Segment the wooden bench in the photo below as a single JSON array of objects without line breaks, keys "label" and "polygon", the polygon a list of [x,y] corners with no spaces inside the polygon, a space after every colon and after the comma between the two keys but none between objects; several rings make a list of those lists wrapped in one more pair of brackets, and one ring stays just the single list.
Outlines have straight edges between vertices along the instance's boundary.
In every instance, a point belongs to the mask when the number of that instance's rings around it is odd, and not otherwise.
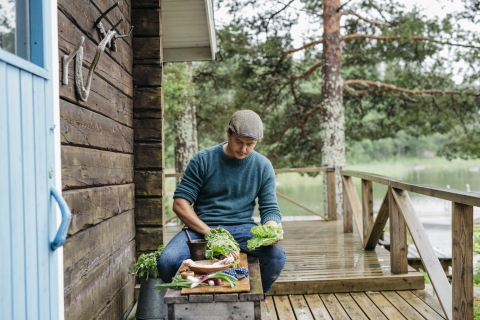
[{"label": "wooden bench", "polygon": [[265,300],[261,281],[260,268],[258,259],[253,257],[248,257],[248,263],[250,283],[250,292],[238,293],[189,294],[181,294],[181,290],[167,289],[164,300],[168,308],[168,319],[197,320],[253,319],[260,320],[261,316],[260,301]]}]

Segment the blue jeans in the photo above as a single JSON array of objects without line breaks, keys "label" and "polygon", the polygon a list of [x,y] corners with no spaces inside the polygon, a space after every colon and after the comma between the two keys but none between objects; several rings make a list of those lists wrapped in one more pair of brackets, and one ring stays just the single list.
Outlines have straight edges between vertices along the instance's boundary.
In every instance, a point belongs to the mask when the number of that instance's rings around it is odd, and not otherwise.
[{"label": "blue jeans", "polygon": [[[271,288],[273,284],[279,276],[284,267],[286,260],[286,255],[279,243],[271,246],[262,246],[252,251],[247,249],[247,241],[254,236],[249,231],[255,224],[241,224],[243,225],[221,226],[229,232],[239,244],[242,252],[244,252],[259,259],[263,291],[268,292]],[[170,283],[181,265],[182,262],[190,257],[189,249],[186,243],[187,239],[183,231],[175,235],[167,245],[157,261],[157,266],[160,276],[165,283]],[[204,236],[192,230],[188,230],[189,234],[192,240],[205,238]],[[219,226],[209,226],[215,228]]]}]

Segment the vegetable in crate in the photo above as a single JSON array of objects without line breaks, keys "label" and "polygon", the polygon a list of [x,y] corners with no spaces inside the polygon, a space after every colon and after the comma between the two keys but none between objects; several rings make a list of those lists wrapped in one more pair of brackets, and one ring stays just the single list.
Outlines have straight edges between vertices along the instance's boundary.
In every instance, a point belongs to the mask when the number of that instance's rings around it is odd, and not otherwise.
[{"label": "vegetable in crate", "polygon": [[227,230],[220,227],[219,228],[210,230],[205,236],[205,238],[208,242],[206,249],[206,258],[210,260],[217,259],[222,259],[230,255],[236,259],[239,257],[240,249],[239,245]]},{"label": "vegetable in crate", "polygon": [[267,225],[268,226],[262,225],[264,226],[256,226],[252,227],[250,231],[254,236],[254,237],[247,241],[247,249],[252,250],[260,246],[267,246],[272,244],[276,242],[283,237],[283,229],[281,225],[277,226]]}]

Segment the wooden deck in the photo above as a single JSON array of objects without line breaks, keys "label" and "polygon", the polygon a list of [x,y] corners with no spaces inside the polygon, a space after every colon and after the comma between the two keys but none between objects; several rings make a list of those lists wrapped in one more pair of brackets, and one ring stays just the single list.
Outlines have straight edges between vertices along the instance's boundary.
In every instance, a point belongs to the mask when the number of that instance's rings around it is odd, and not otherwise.
[{"label": "wooden deck", "polygon": [[422,319],[445,319],[443,312],[437,299],[424,290],[408,290],[406,291],[371,291],[367,292],[293,295],[285,295],[267,296],[265,300],[261,302],[261,308],[262,320],[304,320],[331,319],[335,320],[352,319]]},{"label": "wooden deck", "polygon": [[[268,294],[266,300],[262,302],[262,319],[276,319],[280,320],[297,319],[444,319],[443,312],[437,299],[424,290],[423,276],[412,268],[405,275],[391,275],[390,270],[390,256],[388,251],[380,247],[373,251],[363,251],[358,233],[343,234],[342,221],[296,221],[294,222],[284,222],[284,239],[281,244],[287,255],[287,263],[282,274]],[[181,226],[167,227],[167,241],[180,230]]]},{"label": "wooden deck", "polygon": [[413,268],[409,268],[409,274],[393,275],[390,271],[390,253],[382,247],[377,246],[375,251],[363,251],[360,238],[354,227],[354,233],[344,234],[342,221],[311,221],[299,222],[283,222],[284,232],[284,239],[281,244],[287,255],[287,262],[284,270],[270,292],[271,295],[290,294],[329,293],[392,290],[424,289],[424,277]]}]

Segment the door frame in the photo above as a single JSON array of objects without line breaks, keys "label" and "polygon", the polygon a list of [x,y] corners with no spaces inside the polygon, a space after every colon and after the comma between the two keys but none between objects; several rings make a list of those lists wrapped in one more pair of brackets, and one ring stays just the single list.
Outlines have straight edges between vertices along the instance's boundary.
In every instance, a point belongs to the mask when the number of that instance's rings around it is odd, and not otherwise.
[{"label": "door frame", "polygon": [[[51,67],[53,96],[52,103],[53,101],[54,145],[54,152],[55,162],[54,175],[55,179],[54,183],[57,190],[62,190],[61,159],[60,117],[59,90],[60,81],[59,76],[58,26],[57,0],[42,0],[44,9],[46,21],[51,21],[49,30],[45,30],[44,35],[50,38],[50,46],[46,43],[47,48],[44,49],[45,54],[51,55]],[[57,258],[58,268],[58,295],[59,299],[58,304],[58,319],[64,320],[64,289],[63,246],[57,249],[58,259]],[[57,229],[62,221],[60,209],[56,206],[56,215]]]}]

